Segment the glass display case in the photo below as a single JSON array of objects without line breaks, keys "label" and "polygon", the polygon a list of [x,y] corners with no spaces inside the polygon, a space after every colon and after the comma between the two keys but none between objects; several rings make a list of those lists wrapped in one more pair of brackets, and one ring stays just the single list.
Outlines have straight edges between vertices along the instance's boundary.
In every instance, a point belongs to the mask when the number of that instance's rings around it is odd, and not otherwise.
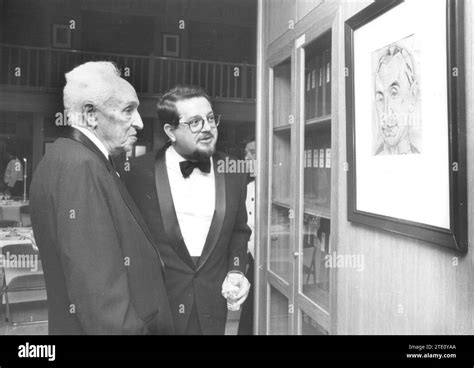
[{"label": "glass display case", "polygon": [[331,34],[330,30],[301,47],[295,45],[289,57],[283,58],[269,69],[269,92],[268,107],[269,127],[266,139],[269,159],[268,168],[269,175],[267,192],[268,198],[268,231],[265,268],[266,320],[266,334],[309,334],[324,335],[329,333],[331,307],[330,306],[331,278],[327,260],[331,251],[331,171],[332,165],[331,72]]},{"label": "glass display case", "polygon": [[306,77],[305,96],[303,171],[303,236],[301,248],[301,278],[300,293],[325,311],[329,311],[329,267],[327,267],[330,250],[331,206],[331,64],[331,33],[328,32],[305,47],[305,73]]}]

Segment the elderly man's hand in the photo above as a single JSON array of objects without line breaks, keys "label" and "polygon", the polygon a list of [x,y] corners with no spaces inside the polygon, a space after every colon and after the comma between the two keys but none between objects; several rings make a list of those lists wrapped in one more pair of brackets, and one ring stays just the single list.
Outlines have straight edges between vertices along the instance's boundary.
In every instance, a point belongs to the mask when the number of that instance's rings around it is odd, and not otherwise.
[{"label": "elderly man's hand", "polygon": [[245,302],[249,292],[251,284],[247,279],[241,272],[237,271],[230,271],[227,275],[222,285],[222,293],[223,297],[227,299],[227,304],[228,310],[234,311],[239,310],[241,305]]}]

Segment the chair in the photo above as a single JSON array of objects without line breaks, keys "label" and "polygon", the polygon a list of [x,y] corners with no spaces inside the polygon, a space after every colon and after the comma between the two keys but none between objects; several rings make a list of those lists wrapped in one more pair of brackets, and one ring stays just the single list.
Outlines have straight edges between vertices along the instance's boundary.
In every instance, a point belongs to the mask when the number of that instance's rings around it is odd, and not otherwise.
[{"label": "chair", "polygon": [[[34,249],[30,243],[22,243],[20,244],[12,244],[3,246],[1,250],[3,257],[2,267],[0,270],[2,277],[1,295],[5,296],[6,316],[6,321],[14,326],[35,323],[43,323],[48,321],[35,321],[23,323],[16,323],[12,321],[10,307],[10,294],[22,292],[27,295],[25,292],[32,291],[44,291],[41,295],[41,300],[46,300],[46,290],[42,267],[38,251]],[[13,261],[15,258],[17,262],[13,268]],[[32,300],[38,300],[37,297]]]},{"label": "chair", "polygon": [[20,223],[14,220],[0,220],[0,228],[17,227],[19,227]]},{"label": "chair", "polygon": [[24,227],[31,227],[32,224],[31,223],[30,212],[29,205],[25,205],[20,207],[20,216],[21,226]]}]

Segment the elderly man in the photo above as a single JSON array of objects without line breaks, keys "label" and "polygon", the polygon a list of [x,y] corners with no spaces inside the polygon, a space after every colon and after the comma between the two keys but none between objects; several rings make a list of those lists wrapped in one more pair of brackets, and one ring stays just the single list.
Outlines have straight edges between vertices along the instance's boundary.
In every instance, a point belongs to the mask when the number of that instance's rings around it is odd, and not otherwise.
[{"label": "elderly man", "polygon": [[247,297],[250,285],[244,274],[247,262],[247,243],[251,232],[247,224],[247,215],[245,206],[246,192],[246,174],[225,174],[216,169],[218,163],[227,156],[215,152],[220,117],[214,113],[209,98],[201,88],[192,86],[178,86],[164,94],[158,103],[158,116],[170,141],[156,153],[141,156],[131,163],[131,169],[126,180],[130,192],[144,216],[158,243],[166,266],[166,284],[177,334],[196,335],[218,335],[224,333],[227,313],[227,308],[237,310]]},{"label": "elderly man", "polygon": [[381,138],[382,142],[375,152],[376,155],[420,154],[419,150],[413,143],[410,136],[410,130],[418,123],[414,119],[414,112],[418,103],[419,91],[419,87],[414,68],[414,63],[410,54],[405,48],[397,45],[391,45],[383,54],[380,58],[376,67],[375,90],[375,103],[379,129],[379,134]]},{"label": "elderly man", "polygon": [[113,64],[108,62],[87,62],[66,74],[66,85],[64,89],[64,105],[71,127],[67,127],[64,136],[56,140],[36,169],[31,187],[30,199],[32,222],[43,265],[48,297],[50,334],[173,334],[172,320],[163,275],[163,266],[160,254],[144,221],[111,162],[111,157],[130,150],[135,142],[137,131],[144,127],[137,109],[139,104],[135,90],[120,74]]}]

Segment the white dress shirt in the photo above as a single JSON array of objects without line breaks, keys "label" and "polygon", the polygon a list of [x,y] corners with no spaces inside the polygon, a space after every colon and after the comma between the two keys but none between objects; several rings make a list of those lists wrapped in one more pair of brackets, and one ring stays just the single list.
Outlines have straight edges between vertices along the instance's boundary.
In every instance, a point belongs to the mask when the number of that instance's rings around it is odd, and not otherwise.
[{"label": "white dress shirt", "polygon": [[199,257],[202,253],[215,211],[215,181],[213,163],[211,158],[211,166],[210,173],[203,173],[196,167],[188,178],[184,178],[181,172],[179,163],[187,160],[180,156],[176,151],[172,145],[167,149],[165,157],[171,192],[179,226],[186,246],[191,257]]},{"label": "white dress shirt", "polygon": [[253,258],[255,258],[254,253],[254,239],[255,217],[255,180],[254,180],[247,184],[247,190],[246,205],[248,220],[247,225],[251,228],[252,232],[250,238],[248,242],[248,250],[251,254]]}]

